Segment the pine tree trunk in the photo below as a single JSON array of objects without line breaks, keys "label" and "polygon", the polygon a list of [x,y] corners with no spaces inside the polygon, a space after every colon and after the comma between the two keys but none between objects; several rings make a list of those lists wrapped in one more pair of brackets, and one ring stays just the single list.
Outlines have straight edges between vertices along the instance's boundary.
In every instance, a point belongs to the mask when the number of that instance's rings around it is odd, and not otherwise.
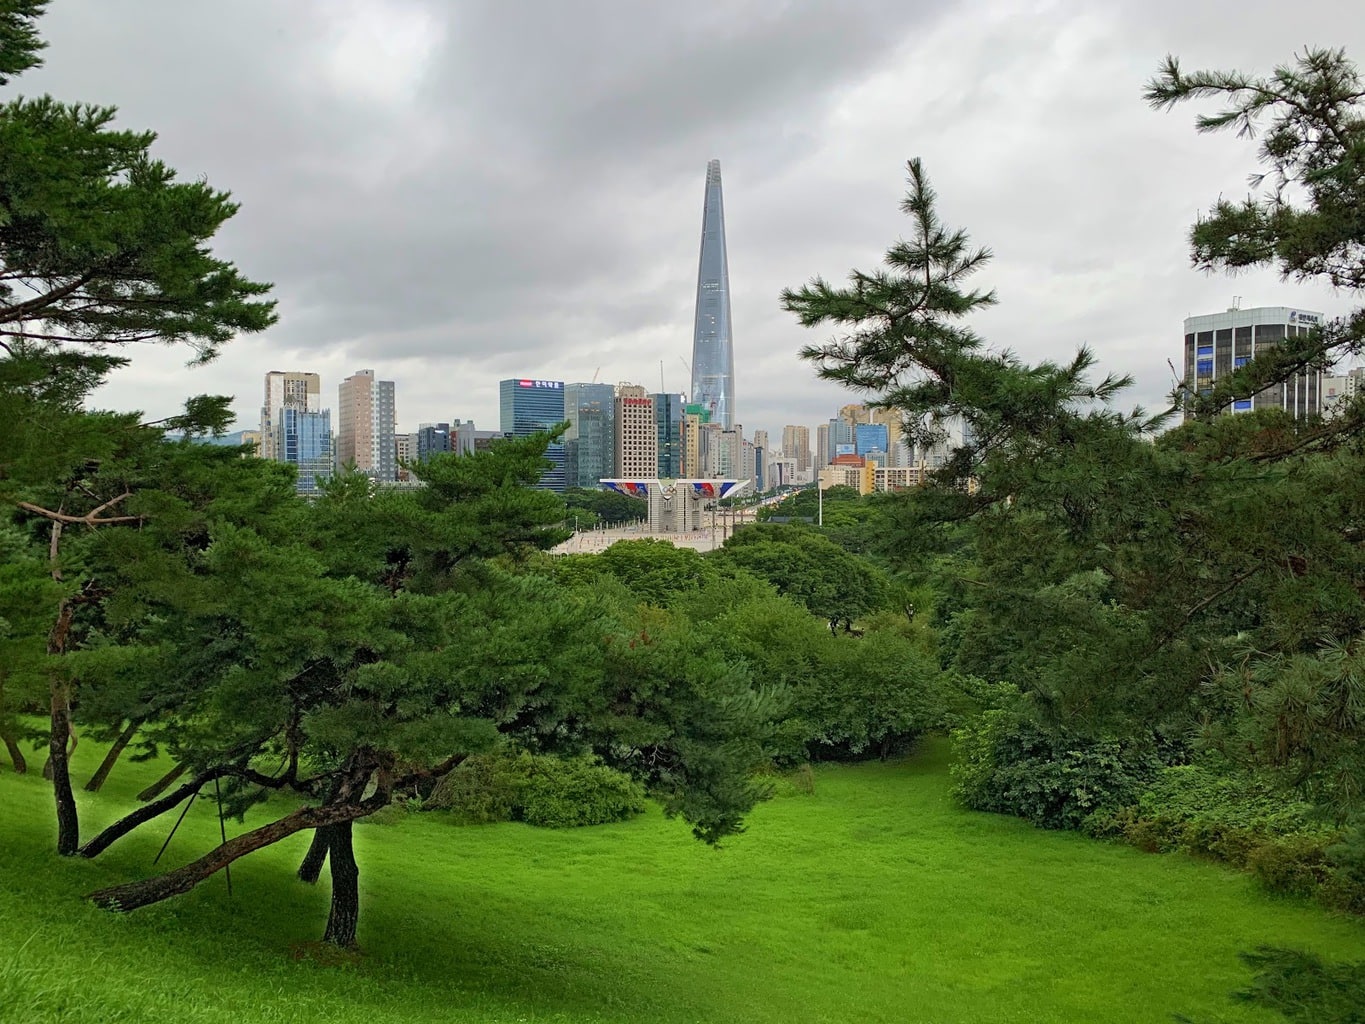
[{"label": "pine tree trunk", "polygon": [[80,848],[80,855],[87,858],[95,857],[115,841],[142,824],[155,818],[178,805],[197,791],[206,783],[226,773],[222,768],[207,771],[161,799],[148,803],[110,825]]},{"label": "pine tree trunk", "polygon": [[140,725],[140,721],[132,720],[114,742],[97,770],[84,787],[87,792],[98,792],[106,780],[124,750],[136,733]]},{"label": "pine tree trunk", "polygon": [[15,772],[19,774],[27,774],[27,761],[14,735],[8,731],[0,732],[0,739],[6,747]]},{"label": "pine tree trunk", "polygon": [[344,948],[355,948],[359,911],[358,886],[358,867],[355,860],[352,842],[352,822],[348,820],[329,827],[328,855],[332,882],[331,905],[323,941]]},{"label": "pine tree trunk", "polygon": [[137,794],[136,799],[141,802],[147,802],[155,799],[187,771],[187,767],[183,765],[178,765],[162,777]]},{"label": "pine tree trunk", "polygon": [[49,760],[51,768],[58,829],[57,852],[63,856],[75,855],[79,846],[79,819],[70,780],[68,756],[68,741],[73,730],[70,723],[69,690],[68,685],[54,678],[51,683]]},{"label": "pine tree trunk", "polygon": [[309,847],[297,872],[299,879],[310,884],[316,883],[320,876],[321,870],[327,858],[330,841],[331,831],[334,826],[324,826],[315,830]]},{"label": "pine tree trunk", "polygon": [[303,807],[280,819],[232,838],[204,856],[180,868],[157,877],[114,886],[91,893],[87,898],[108,910],[131,911],[184,893],[241,857],[280,841],[299,831],[349,820],[374,812],[384,801],[377,800],[367,804],[341,804],[319,807]]}]

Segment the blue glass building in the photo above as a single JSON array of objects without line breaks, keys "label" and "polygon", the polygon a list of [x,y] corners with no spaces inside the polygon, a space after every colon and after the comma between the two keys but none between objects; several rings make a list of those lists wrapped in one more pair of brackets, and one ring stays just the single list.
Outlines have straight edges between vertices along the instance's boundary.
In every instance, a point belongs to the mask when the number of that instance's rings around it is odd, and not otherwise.
[{"label": "blue glass building", "polygon": [[577,383],[566,385],[564,396],[564,418],[570,425],[564,436],[565,472],[566,486],[597,490],[599,479],[613,477],[614,453],[614,387],[609,384],[594,384]]},{"label": "blue glass building", "polygon": [[[559,426],[567,420],[564,383],[560,381],[525,379],[519,378],[500,381],[500,425],[503,435],[521,438]],[[562,493],[566,485],[564,444],[560,442],[551,444],[545,454],[551,465],[539,483],[540,487]]]},{"label": "blue glass building", "polygon": [[292,405],[284,405],[280,411],[280,460],[295,466],[297,471],[296,488],[300,494],[317,494],[321,480],[331,476],[333,469],[333,449],[329,410],[309,412]]},{"label": "blue glass building", "polygon": [[658,478],[663,479],[675,479],[683,476],[682,469],[683,446],[682,439],[683,396],[679,394],[659,393],[650,396],[654,405],[657,439]]},{"label": "blue glass building", "polygon": [[720,165],[718,159],[708,162],[704,200],[692,359],[691,402],[704,406],[710,413],[710,422],[721,424],[726,431],[733,427],[735,417],[734,372],[730,295]]},{"label": "blue glass building", "polygon": [[866,456],[872,452],[885,453],[889,448],[888,427],[883,424],[857,424],[854,428],[854,440],[856,453],[861,456]]}]

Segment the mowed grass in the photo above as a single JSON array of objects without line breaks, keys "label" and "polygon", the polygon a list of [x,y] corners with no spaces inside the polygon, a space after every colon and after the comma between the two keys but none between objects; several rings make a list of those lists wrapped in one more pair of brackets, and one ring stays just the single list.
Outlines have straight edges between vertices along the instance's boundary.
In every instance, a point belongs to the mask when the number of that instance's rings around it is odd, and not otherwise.
[{"label": "mowed grass", "polygon": [[[693,841],[685,825],[653,813],[621,825],[557,832],[513,824],[456,828],[428,814],[356,829],[362,888],[361,956],[333,958],[315,946],[327,914],[327,882],[309,888],[292,877],[308,838],[302,835],[235,864],[231,899],[220,876],[177,900],[121,917],[95,909],[80,898],[95,887],[146,874],[174,819],[167,816],[91,863],[51,855],[51,798],[42,777],[0,776],[0,1021],[343,1022],[659,1021],[664,1022],[1156,1022],[1181,1012],[1204,1022],[1275,1021],[1274,1015],[1229,1001],[1228,993],[1248,979],[1235,954],[1264,942],[1301,947],[1335,958],[1365,960],[1365,926],[1305,904],[1269,898],[1246,876],[1179,855],[1153,856],[954,807],[948,796],[945,747],[935,742],[906,762],[820,769],[815,794],[777,798],[753,812],[748,832],[715,851]],[[116,817],[161,766],[124,763],[101,795],[80,794],[86,834]],[[219,826],[210,792],[191,811],[161,866],[175,866],[217,844]],[[86,778],[101,751],[82,743],[76,776]]]}]

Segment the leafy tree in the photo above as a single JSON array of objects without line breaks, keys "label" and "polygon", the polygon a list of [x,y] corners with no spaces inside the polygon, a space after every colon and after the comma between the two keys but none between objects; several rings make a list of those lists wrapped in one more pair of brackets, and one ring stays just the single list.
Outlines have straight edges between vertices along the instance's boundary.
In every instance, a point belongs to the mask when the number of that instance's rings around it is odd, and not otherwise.
[{"label": "leafy tree", "polygon": [[[1109,404],[1127,381],[1111,377],[1091,384],[1092,356],[1083,349],[1070,362],[1027,365],[1006,351],[989,351],[960,318],[994,301],[993,293],[968,290],[968,280],[990,257],[940,222],[923,169],[913,161],[905,210],[915,222],[910,238],[889,250],[885,270],[853,273],[846,289],[818,280],[782,298],[805,325],[836,324],[840,337],[804,351],[822,373],[905,413],[917,440],[936,440],[949,418],[964,424],[966,439],[927,487],[886,499],[886,532],[903,564],[929,573],[936,582],[945,651],[961,671],[1018,684],[1029,728],[1042,728],[1036,758],[1117,741],[1169,751],[1168,737],[1194,733],[1286,768],[1346,816],[1360,806],[1356,760],[1360,723],[1327,710],[1359,705],[1352,651],[1362,629],[1361,460],[1357,410],[1326,424],[1296,422],[1281,413],[1215,417],[1229,401],[1360,346],[1361,313],[1340,318],[1303,343],[1267,354],[1208,403],[1193,402],[1196,420],[1150,443],[1165,417],[1115,411]],[[1211,268],[1271,263],[1292,277],[1320,276],[1352,288],[1360,256],[1361,164],[1365,133],[1359,78],[1341,54],[1312,52],[1267,82],[1232,74],[1185,75],[1170,61],[1148,93],[1160,105],[1219,91],[1232,99],[1231,109],[1203,127],[1272,120],[1262,155],[1277,183],[1270,196],[1237,207],[1221,204],[1193,232],[1196,260]],[[1324,630],[1340,639],[1324,647]]]},{"label": "leafy tree", "polygon": [[566,505],[570,511],[583,510],[595,516],[597,521],[611,525],[632,522],[648,517],[648,501],[606,489],[568,488],[563,496]]},{"label": "leafy tree", "polygon": [[[344,477],[299,517],[292,505],[286,519],[294,541],[264,527],[281,516],[263,511],[255,522],[210,526],[207,546],[184,561],[181,551],[134,553],[121,541],[122,583],[139,597],[123,627],[134,630],[167,700],[144,730],[191,773],[190,781],[93,838],[81,851],[93,857],[119,837],[182,802],[210,780],[226,779],[229,807],[239,813],[271,791],[291,792],[309,802],[229,840],[225,846],[164,876],[108,888],[91,896],[101,905],[132,910],[185,891],[237,858],[307,828],[315,835],[299,874],[310,882],[329,863],[334,886],[326,942],[354,944],[359,908],[351,824],[416,786],[430,785],[472,754],[486,753],[505,740],[532,752],[573,755],[594,752],[645,780],[712,842],[739,827],[740,816],[760,794],[747,781],[777,705],[754,690],[746,672],[707,658],[691,666],[628,652],[643,643],[669,648],[674,641],[642,637],[631,612],[597,588],[567,586],[536,572],[510,573],[501,565],[562,540],[557,497],[536,489],[548,437],[543,435],[461,459],[435,459],[416,468],[428,485],[419,491],[374,495]],[[90,650],[84,668],[96,673],[105,655]]]},{"label": "leafy tree", "polygon": [[811,612],[829,621],[833,629],[840,621],[849,629],[854,620],[880,607],[886,601],[887,585],[885,577],[864,559],[849,553],[814,531],[784,524],[755,524],[736,533],[715,556],[717,561],[746,570],[773,585],[778,593],[803,605]]},{"label": "leafy tree", "polygon": [[660,607],[668,607],[681,595],[702,589],[715,582],[721,573],[719,567],[690,548],[678,547],[667,541],[647,539],[617,542],[597,555],[569,555],[558,560],[554,570],[556,576],[565,580],[588,581],[605,575],[622,583],[633,599]]},{"label": "leafy tree", "polygon": [[[104,460],[135,431],[128,418],[84,415],[80,406],[96,382],[126,359],[106,351],[143,341],[190,344],[199,360],[208,360],[236,333],[262,330],[276,319],[268,285],[246,279],[232,263],[214,257],[206,244],[237,208],[226,195],[201,182],[179,183],[170,168],[150,156],[154,134],[114,130],[115,108],[65,103],[47,97],[14,99],[0,106],[0,395],[0,499],[50,524],[50,578],[62,591],[47,640],[48,653],[60,659],[67,651],[79,611],[102,596],[92,580],[67,570],[62,533],[66,527],[103,528],[141,520],[122,506],[132,495],[90,487]],[[50,762],[58,813],[58,849],[65,854],[76,851],[78,826],[66,765],[72,685],[56,662],[50,672]],[[0,0],[0,82],[40,63],[35,23],[46,4],[32,0]],[[226,399],[193,400],[182,424],[210,430],[222,425]]]},{"label": "leafy tree", "polygon": [[[191,344],[200,360],[210,359],[235,333],[261,331],[275,321],[273,303],[264,298],[270,286],[244,278],[232,263],[213,257],[206,244],[238,207],[204,182],[177,182],[171,168],[149,156],[154,133],[113,130],[114,107],[63,103],[47,96],[15,99],[0,107],[0,336],[61,344],[115,345],[143,341]],[[40,63],[34,23],[45,4],[24,0],[0,2],[0,80]]]}]

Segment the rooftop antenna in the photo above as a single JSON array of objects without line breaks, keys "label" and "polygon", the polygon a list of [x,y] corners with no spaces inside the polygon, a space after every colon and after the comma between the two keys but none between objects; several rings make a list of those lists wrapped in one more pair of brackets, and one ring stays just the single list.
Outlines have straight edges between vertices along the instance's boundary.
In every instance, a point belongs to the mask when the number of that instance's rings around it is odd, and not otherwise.
[{"label": "rooftop antenna", "polygon": [[1242,296],[1234,296],[1232,304],[1229,308],[1229,312],[1239,311]]}]

